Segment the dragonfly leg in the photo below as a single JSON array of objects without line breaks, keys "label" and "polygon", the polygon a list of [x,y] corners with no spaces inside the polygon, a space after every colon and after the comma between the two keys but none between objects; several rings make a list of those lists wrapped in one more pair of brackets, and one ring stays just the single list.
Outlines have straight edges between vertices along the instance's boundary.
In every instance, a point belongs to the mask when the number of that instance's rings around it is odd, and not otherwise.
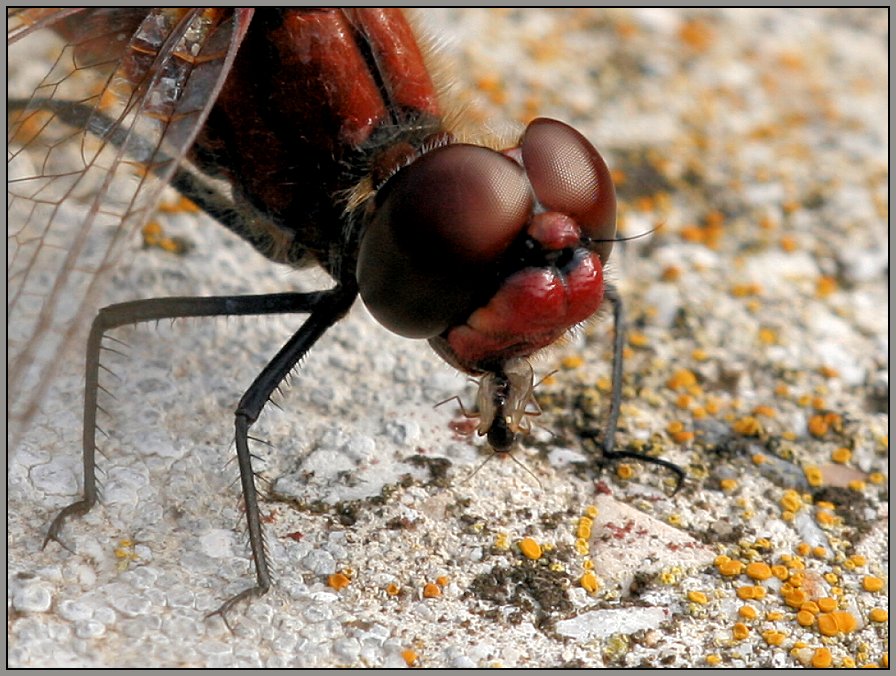
[{"label": "dragonfly leg", "polygon": [[315,308],[302,326],[260,373],[244,394],[235,411],[235,439],[251,549],[256,571],[256,585],[247,588],[224,602],[218,609],[208,615],[220,615],[230,629],[226,614],[240,601],[261,596],[267,592],[271,585],[271,578],[262,529],[254,474],[248,442],[248,430],[257,419],[272,393],[325,331],[349,310],[357,294],[355,287],[339,286],[327,294]]},{"label": "dragonfly leg", "polygon": [[60,539],[61,530],[69,518],[86,514],[97,501],[96,468],[96,440],[100,359],[103,337],[109,331],[120,326],[173,318],[300,313],[310,313],[306,321],[256,379],[243,397],[236,411],[236,443],[252,553],[256,568],[257,584],[224,603],[214,614],[224,615],[238,600],[263,594],[270,586],[270,576],[263,542],[254,477],[248,445],[248,429],[257,418],[271,393],[321,335],[349,310],[357,294],[353,285],[339,285],[329,290],[309,293],[293,293],[216,297],[182,297],[147,299],[113,305],[100,310],[92,325],[88,341],[85,384],[83,444],[84,489],[82,498],[61,510],[52,522],[44,542],[44,547],[52,540],[69,549]]},{"label": "dragonfly leg", "polygon": [[674,463],[636,451],[615,450],[615,439],[621,404],[621,397],[623,366],[623,354],[626,331],[625,317],[623,301],[614,285],[606,285],[605,290],[605,298],[610,301],[613,307],[614,333],[612,372],[612,385],[610,411],[603,435],[603,442],[598,444],[596,439],[599,434],[598,430],[591,428],[580,431],[583,437],[592,439],[600,450],[600,458],[598,463],[601,467],[625,459],[633,459],[665,468],[676,474],[676,484],[674,492],[678,491],[686,476],[685,471]]}]

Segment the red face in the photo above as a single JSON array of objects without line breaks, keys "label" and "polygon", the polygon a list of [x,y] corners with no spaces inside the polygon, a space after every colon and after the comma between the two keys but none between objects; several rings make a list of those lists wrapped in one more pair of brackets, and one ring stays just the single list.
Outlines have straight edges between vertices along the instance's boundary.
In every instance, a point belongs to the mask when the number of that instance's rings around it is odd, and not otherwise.
[{"label": "red face", "polygon": [[598,152],[581,134],[562,122],[539,117],[529,124],[516,147],[501,152],[465,144],[446,145],[423,155],[390,178],[377,195],[370,221],[361,243],[357,272],[361,296],[371,313],[386,327],[403,336],[428,339],[435,350],[453,366],[473,374],[488,371],[512,358],[528,356],[557,340],[570,328],[592,316],[603,299],[603,268],[610,254],[615,233],[615,193],[608,169]]}]

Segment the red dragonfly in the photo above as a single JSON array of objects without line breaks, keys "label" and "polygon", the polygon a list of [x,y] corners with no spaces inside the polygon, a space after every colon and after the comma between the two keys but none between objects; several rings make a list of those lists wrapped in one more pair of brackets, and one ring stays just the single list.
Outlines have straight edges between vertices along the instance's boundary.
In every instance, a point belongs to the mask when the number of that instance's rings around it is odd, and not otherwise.
[{"label": "red dragonfly", "polygon": [[[402,336],[426,340],[450,365],[480,378],[479,429],[496,452],[508,453],[528,427],[525,416],[533,401],[533,376],[527,358],[593,316],[606,298],[614,307],[614,394],[603,438],[603,460],[642,455],[613,450],[622,370],[623,308],[615,288],[604,283],[603,270],[616,239],[614,188],[604,159],[580,133],[558,120],[532,120],[512,148],[462,143],[448,123],[423,55],[404,15],[396,9],[27,9],[10,12],[10,60],[37,35],[51,33],[63,42],[52,69],[20,96],[9,95],[9,381],[20,386],[10,394],[10,419],[22,425],[32,417],[50,380],[54,360],[80,334],[82,322],[130,233],[148,218],[164,185],[170,185],[274,262],[298,268],[319,265],[336,283],[325,291],[232,297],[184,297],[133,301],[100,309],[87,338],[84,420],[84,495],[53,520],[46,541],[57,540],[67,519],[85,513],[96,503],[96,418],[101,348],[106,331],[122,325],[174,317],[300,313],[309,316],[247,389],[235,410],[235,435],[256,583],[220,606],[222,618],[240,600],[264,594],[271,586],[247,433],[277,387],[312,346],[360,297],[378,322]],[[80,219],[68,220],[60,206],[78,204]]]}]

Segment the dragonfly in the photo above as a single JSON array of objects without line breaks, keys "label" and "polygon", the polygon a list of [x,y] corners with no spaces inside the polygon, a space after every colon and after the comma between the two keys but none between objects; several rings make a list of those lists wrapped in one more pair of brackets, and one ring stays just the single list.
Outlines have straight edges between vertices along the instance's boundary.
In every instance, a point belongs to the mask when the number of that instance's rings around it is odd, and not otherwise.
[{"label": "dragonfly", "polygon": [[[234,410],[234,433],[255,581],[214,612],[224,619],[236,603],[267,593],[272,583],[260,517],[249,432],[272,395],[310,349],[360,298],[380,325],[408,339],[425,340],[449,365],[480,380],[478,431],[496,453],[510,453],[528,429],[535,389],[529,358],[596,314],[605,301],[614,307],[613,394],[600,448],[603,461],[635,457],[684,473],[670,462],[614,448],[620,401],[624,315],[622,299],[603,274],[616,238],[616,194],[606,161],[583,135],[561,120],[534,118],[514,141],[467,142],[430,73],[427,58],[406,15],[398,9],[217,8],[13,9],[9,17],[10,60],[40,35],[59,42],[55,61],[25,92],[8,95],[8,283],[8,361],[11,425],[26,429],[52,379],[54,360],[86,336],[82,496],[53,519],[44,544],[59,541],[64,525],[97,503],[96,462],[100,359],[108,331],[124,325],[170,318],[281,314],[306,315],[294,333],[248,387]],[[334,286],[318,291],[218,297],[183,297],[136,300],[101,308],[88,328],[87,321],[132,232],[149,219],[164,187],[169,185],[276,264],[324,269]],[[76,219],[62,207],[75,205]]]}]

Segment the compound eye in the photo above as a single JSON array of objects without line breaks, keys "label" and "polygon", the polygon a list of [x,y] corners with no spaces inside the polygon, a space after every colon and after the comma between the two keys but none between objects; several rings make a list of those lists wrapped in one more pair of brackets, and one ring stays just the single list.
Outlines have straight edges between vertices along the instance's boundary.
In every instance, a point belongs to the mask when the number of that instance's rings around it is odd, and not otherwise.
[{"label": "compound eye", "polygon": [[475,309],[476,300],[488,295],[487,286],[496,284],[489,277],[489,269],[526,225],[533,205],[531,190],[523,169],[515,161],[487,148],[457,143],[431,151],[395,173],[377,195],[373,214],[361,240],[357,269],[360,294],[369,310],[384,327],[409,338],[428,338],[439,334]]},{"label": "compound eye", "polygon": [[527,126],[521,141],[523,163],[538,200],[549,210],[566,214],[577,221],[586,235],[597,243],[592,247],[605,265],[610,254],[616,231],[616,205],[615,190],[606,164],[600,154],[582,134],[562,122],[545,118],[537,118]]}]

